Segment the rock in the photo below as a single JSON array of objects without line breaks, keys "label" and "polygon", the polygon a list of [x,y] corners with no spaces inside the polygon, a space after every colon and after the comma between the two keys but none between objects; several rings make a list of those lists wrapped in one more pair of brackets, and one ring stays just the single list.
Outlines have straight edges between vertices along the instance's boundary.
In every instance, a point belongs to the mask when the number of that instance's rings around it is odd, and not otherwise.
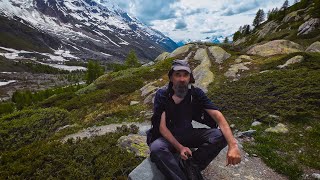
[{"label": "rock", "polygon": [[243,136],[250,137],[251,137],[254,132],[255,134],[256,130],[249,130],[247,131],[239,132],[236,136],[240,138],[245,137]]},{"label": "rock", "polygon": [[269,116],[268,114],[268,117],[276,119],[280,119],[280,117],[279,116],[270,114]]},{"label": "rock", "polygon": [[278,68],[283,68],[288,66],[288,65],[297,63],[301,62],[304,58],[303,56],[299,55],[294,57],[293,57],[286,61],[286,63],[282,65],[279,65]]},{"label": "rock", "polygon": [[283,18],[282,22],[286,23],[289,22],[297,21],[302,18],[298,15],[298,11],[294,11],[288,14]]},{"label": "rock", "polygon": [[314,178],[318,180],[320,180],[320,174],[316,173],[314,173],[310,176],[312,176],[312,178]]},{"label": "rock", "polygon": [[236,46],[242,43],[246,42],[246,37],[242,37],[244,38],[238,39],[232,44],[235,46]]},{"label": "rock", "polygon": [[69,128],[74,127],[77,125],[75,124],[71,125],[66,125],[62,127],[60,127],[55,131],[58,132],[62,130]]},{"label": "rock", "polygon": [[171,53],[170,54],[168,57],[171,58],[171,57],[175,57],[182,54],[187,53],[193,45],[191,44],[187,44],[189,45],[185,45],[176,49]]},{"label": "rock", "polygon": [[271,21],[267,23],[262,27],[262,29],[257,32],[258,36],[259,39],[260,37],[260,39],[265,37],[265,36],[271,32],[274,32],[277,28],[278,24],[274,21]]},{"label": "rock", "polygon": [[197,60],[201,61],[200,65],[199,65],[193,70],[193,74],[196,82],[195,85],[196,86],[200,88],[205,92],[209,91],[207,89],[207,88],[210,83],[213,82],[214,76],[212,72],[210,71],[211,63],[211,62],[207,54],[206,49],[200,48],[202,49],[198,49],[194,57],[195,60]]},{"label": "rock", "polygon": [[251,64],[251,62],[246,62],[244,63],[234,64],[230,66],[230,67],[226,73],[224,73],[225,76],[229,78],[233,77],[233,78],[237,77],[237,72],[238,74],[239,70],[249,70],[249,68],[244,65]]},{"label": "rock", "polygon": [[146,143],[146,136],[143,136],[135,134],[130,134],[127,136],[123,136],[118,139],[118,146],[131,152],[135,153],[136,156],[141,157],[148,157],[149,155],[149,148],[147,144]]},{"label": "rock", "polygon": [[254,121],[251,125],[252,126],[258,126],[262,124],[262,123],[258,121]]},{"label": "rock", "polygon": [[128,175],[128,180],[165,180],[165,178],[164,176],[160,171],[155,164],[156,163],[151,162],[151,159],[148,157],[139,165]]},{"label": "rock", "polygon": [[295,52],[299,52],[303,51],[303,47],[298,44],[291,41],[285,40],[274,40],[261,45],[256,45],[251,48],[247,51],[247,54],[257,55],[266,57],[278,54],[287,54]]},{"label": "rock", "polygon": [[307,131],[311,131],[312,129],[312,127],[310,126],[308,126],[304,129]]},{"label": "rock", "polygon": [[143,88],[142,94],[141,92],[141,96],[143,96],[143,97],[148,95],[154,92],[159,88],[152,85],[148,85],[150,86],[145,86],[147,87]]},{"label": "rock", "polygon": [[149,61],[151,62],[141,65],[144,66],[151,66],[155,64],[153,61]]},{"label": "rock", "polygon": [[231,124],[230,127],[232,129],[236,128],[235,127],[235,124]]},{"label": "rock", "polygon": [[252,58],[250,56],[246,55],[241,55],[237,58],[248,60],[250,60],[251,62]]},{"label": "rock", "polygon": [[210,52],[214,57],[215,58],[215,62],[221,64],[224,60],[228,59],[231,55],[225,51],[225,50],[220,47],[216,46],[212,46],[208,48]]},{"label": "rock", "polygon": [[306,50],[306,52],[320,52],[320,42],[318,41],[316,42],[315,42],[309,46]]},{"label": "rock", "polygon": [[301,25],[299,26],[297,35],[303,35],[310,34],[308,33],[315,31],[313,30],[319,29],[320,25],[320,19],[318,18],[312,18],[310,19]]},{"label": "rock", "polygon": [[131,101],[130,104],[130,106],[134,105],[139,104],[139,101]]},{"label": "rock", "polygon": [[162,53],[154,60],[155,62],[164,60],[165,59],[171,54],[167,52],[164,52]]},{"label": "rock", "polygon": [[144,104],[152,104],[154,102],[154,98],[156,93],[156,91],[153,92],[147,96],[144,100]]},{"label": "rock", "polygon": [[281,123],[278,124],[274,127],[267,128],[265,131],[266,132],[281,133],[287,133],[288,131],[287,127],[283,124]]}]

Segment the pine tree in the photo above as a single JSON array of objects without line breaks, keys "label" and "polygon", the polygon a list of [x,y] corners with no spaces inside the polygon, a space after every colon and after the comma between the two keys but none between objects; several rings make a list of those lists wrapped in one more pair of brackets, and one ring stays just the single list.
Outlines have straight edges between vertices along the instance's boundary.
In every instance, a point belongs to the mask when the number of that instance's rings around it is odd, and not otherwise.
[{"label": "pine tree", "polygon": [[89,84],[91,83],[96,79],[102,75],[103,75],[104,71],[103,67],[99,65],[99,63],[95,61],[89,60],[87,67],[86,75],[85,80],[86,78],[86,83]]},{"label": "pine tree", "polygon": [[245,29],[244,34],[246,35],[250,34],[250,25],[245,25]]},{"label": "pine tree", "polygon": [[228,37],[225,37],[224,41],[222,42],[226,44],[230,42],[229,41]]},{"label": "pine tree", "polygon": [[253,25],[255,28],[259,26],[260,25],[263,20],[264,22],[264,15],[265,17],[264,12],[262,9],[259,9],[257,12],[255,17],[253,21]]},{"label": "pine tree", "polygon": [[297,4],[298,2],[298,0],[294,0],[294,4]]},{"label": "pine tree", "polygon": [[138,60],[138,59],[134,50],[130,50],[129,54],[127,56],[125,61],[125,65],[128,67],[139,67],[141,65]]},{"label": "pine tree", "polygon": [[288,8],[289,4],[288,0],[284,0],[286,1],[284,2],[281,9],[286,10]]},{"label": "pine tree", "polygon": [[236,31],[238,32],[235,32],[233,37],[233,41],[235,41],[240,38],[241,34],[240,31]]}]

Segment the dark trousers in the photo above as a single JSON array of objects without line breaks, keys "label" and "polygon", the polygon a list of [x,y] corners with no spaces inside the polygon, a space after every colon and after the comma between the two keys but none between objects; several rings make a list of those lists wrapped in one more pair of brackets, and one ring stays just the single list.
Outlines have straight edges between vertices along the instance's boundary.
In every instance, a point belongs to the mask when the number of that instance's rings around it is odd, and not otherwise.
[{"label": "dark trousers", "polygon": [[[209,164],[219,153],[227,144],[227,143],[220,129],[208,129],[202,128],[196,129],[196,128],[188,132],[183,135],[174,137],[183,145],[190,148],[199,148],[194,152],[192,154],[193,163],[197,164],[200,169],[201,170],[205,169]],[[151,159],[157,166],[160,171],[165,175],[167,179],[174,180],[181,180],[187,179],[180,167],[174,155],[176,151],[172,145],[165,138],[161,137],[150,144],[150,149],[151,153],[150,155]]]}]

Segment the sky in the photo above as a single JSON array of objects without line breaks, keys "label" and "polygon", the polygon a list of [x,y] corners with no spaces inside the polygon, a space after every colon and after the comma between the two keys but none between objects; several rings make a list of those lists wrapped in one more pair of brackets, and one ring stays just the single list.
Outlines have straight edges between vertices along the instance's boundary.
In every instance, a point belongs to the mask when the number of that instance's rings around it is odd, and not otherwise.
[{"label": "sky", "polygon": [[[225,37],[231,35],[238,30],[240,26],[247,24],[251,25],[258,9],[263,9],[266,14],[271,8],[281,7],[285,0],[114,0],[114,2],[130,15],[134,16],[147,25],[161,32],[175,41],[185,40],[189,39],[194,40],[199,40],[214,36],[221,36]],[[289,0],[289,4],[291,6],[294,0]]]}]

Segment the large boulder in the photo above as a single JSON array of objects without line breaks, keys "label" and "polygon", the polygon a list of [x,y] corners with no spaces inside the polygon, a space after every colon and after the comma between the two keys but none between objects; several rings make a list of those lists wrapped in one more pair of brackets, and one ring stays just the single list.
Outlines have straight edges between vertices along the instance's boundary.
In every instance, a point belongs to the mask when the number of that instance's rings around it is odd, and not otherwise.
[{"label": "large boulder", "polygon": [[127,136],[123,136],[118,139],[118,146],[130,152],[136,153],[135,154],[136,156],[141,157],[148,157],[149,155],[149,148],[147,144],[146,143],[146,136],[143,136],[135,134],[130,134]]},{"label": "large boulder", "polygon": [[318,41],[316,42],[315,42],[309,46],[306,50],[306,52],[320,52],[320,42]]},{"label": "large boulder", "polygon": [[274,40],[261,45],[256,45],[251,48],[247,51],[247,54],[257,55],[266,57],[278,54],[286,54],[303,51],[303,47],[298,44],[291,41],[285,40]]},{"label": "large boulder", "polygon": [[185,45],[180,47],[176,49],[171,53],[170,54],[168,57],[171,58],[171,57],[175,57],[179,55],[187,53],[193,45],[191,44],[187,44],[189,45]]},{"label": "large boulder", "polygon": [[153,163],[149,157],[148,157],[129,174],[128,179],[129,180],[163,180],[167,179],[165,177],[160,171],[155,164],[156,163]]},{"label": "large boulder", "polygon": [[231,55],[225,51],[225,50],[220,47],[216,46],[212,46],[208,48],[213,57],[215,58],[215,62],[219,64],[221,64],[224,60],[228,59]]},{"label": "large boulder", "polygon": [[170,54],[169,52],[164,52],[160,54],[154,61],[161,61],[167,58]]},{"label": "large boulder", "polygon": [[279,65],[278,68],[283,68],[288,66],[288,65],[301,62],[304,58],[303,56],[299,55],[294,57],[293,57],[286,61],[286,63],[282,65]]},{"label": "large boulder", "polygon": [[278,25],[275,21],[271,21],[267,23],[262,27],[262,29],[257,32],[258,36],[258,38],[264,38],[268,33],[273,32],[275,31]]},{"label": "large boulder", "polygon": [[238,39],[234,42],[233,43],[234,46],[236,46],[242,43],[246,42],[247,38],[245,37]]},{"label": "large boulder", "polygon": [[320,19],[318,18],[312,18],[310,19],[301,25],[299,26],[297,35],[305,35],[310,33],[314,31],[315,30],[320,28]]},{"label": "large boulder", "polygon": [[196,82],[195,85],[196,86],[200,88],[205,92],[209,91],[207,89],[207,88],[210,83],[213,82],[214,76],[212,72],[210,71],[211,63],[210,59],[207,53],[206,49],[201,48],[199,49],[198,49],[194,57],[194,59],[200,61],[201,63],[193,70],[193,74]]}]

